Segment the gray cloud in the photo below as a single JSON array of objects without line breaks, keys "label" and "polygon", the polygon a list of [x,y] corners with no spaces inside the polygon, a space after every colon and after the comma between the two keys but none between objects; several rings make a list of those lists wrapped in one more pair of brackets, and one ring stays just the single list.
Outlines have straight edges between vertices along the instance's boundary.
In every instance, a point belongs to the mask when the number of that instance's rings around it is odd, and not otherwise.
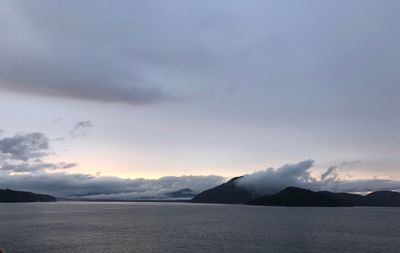
[{"label": "gray cloud", "polygon": [[28,160],[41,158],[42,157],[48,155],[49,144],[49,140],[44,134],[35,132],[37,133],[30,133],[26,134],[16,135],[12,137],[5,137],[0,139],[0,157],[16,160],[28,161]]},{"label": "gray cloud", "polygon": [[252,173],[241,178],[238,182],[238,184],[244,186],[249,189],[253,192],[260,194],[268,194],[277,192],[288,186],[306,187],[307,186],[316,183],[316,180],[310,176],[310,168],[313,166],[314,162],[313,160],[306,160],[295,164],[287,164],[283,166],[276,169],[272,168],[269,168],[265,170]]},{"label": "gray cloud", "polygon": [[[340,159],[352,154],[364,160],[374,157],[392,163],[378,166],[382,174],[387,170],[395,173],[398,163],[400,117],[393,117],[400,114],[400,72],[397,67],[400,56],[400,28],[399,1],[384,1],[360,0],[347,1],[345,9],[342,2],[333,0],[287,1],[209,1],[119,1],[110,5],[109,1],[98,0],[94,9],[92,1],[66,1],[61,5],[54,1],[4,1],[0,1],[0,89],[19,93],[97,101],[142,104],[164,101],[174,95],[201,97],[187,100],[182,104],[169,103],[165,107],[155,106],[148,111],[140,109],[133,117],[120,116],[130,109],[113,106],[106,116],[98,112],[103,109],[80,103],[73,106],[55,101],[43,101],[43,113],[36,113],[38,117],[46,117],[55,105],[69,114],[80,108],[83,113],[94,112],[98,121],[112,120],[117,125],[122,123],[132,131],[110,131],[111,139],[139,140],[129,146],[148,146],[149,154],[174,142],[172,150],[177,154],[182,146],[197,146],[208,150],[206,156],[211,157],[218,152],[237,157],[238,167],[244,167],[246,159],[238,159],[239,155],[253,156],[260,163],[269,154],[266,160],[305,156],[318,152],[319,159],[328,160],[334,156]],[[22,108],[35,103],[36,98],[17,98],[6,102]],[[168,135],[159,125],[163,118],[158,115],[170,115]],[[4,118],[10,118],[10,125],[23,122],[5,112]],[[200,152],[187,150],[192,155]]]},{"label": "gray cloud", "polygon": [[[18,76],[18,72],[13,73],[11,69],[6,72],[3,67],[0,73],[3,79],[0,82],[0,88],[17,92],[26,93],[36,95],[84,100],[103,102],[118,102],[132,104],[144,104],[166,99],[168,97],[160,91],[153,88],[129,86],[130,85],[121,86],[113,85],[113,82],[105,84],[88,85],[87,83],[97,82],[95,80],[67,80],[72,78],[67,78],[77,73],[65,73],[65,78],[60,74],[45,82],[41,82],[40,78],[47,75],[46,70],[41,71],[34,75],[43,75],[36,77],[38,83],[35,83],[35,76],[28,74],[22,77]],[[60,71],[67,67],[60,66]],[[15,63],[14,67],[22,64],[19,63]],[[28,69],[34,66],[26,66],[27,70]]]},{"label": "gray cloud", "polygon": [[[322,173],[319,179],[311,176],[312,168],[314,164],[314,160],[307,160],[294,164],[286,164],[276,169],[270,168],[247,175],[238,180],[238,185],[246,188],[258,195],[263,195],[272,194],[290,186],[298,187],[315,190],[328,190],[336,192],[366,192],[384,190],[400,190],[400,181],[395,180],[379,179],[347,180],[339,178],[336,171],[339,166],[330,166],[326,171]],[[342,163],[341,166],[349,165],[353,167],[354,163]]]},{"label": "gray cloud", "polygon": [[33,162],[25,162],[15,163],[5,162],[0,160],[0,170],[10,172],[15,172],[19,173],[24,172],[33,172],[41,170],[48,170],[67,169],[72,168],[76,166],[78,165],[75,163],[67,163],[63,162],[57,163],[48,163],[39,161]]},{"label": "gray cloud", "polygon": [[55,168],[56,169],[60,168],[61,169],[67,169],[72,168],[78,166],[78,164],[76,163],[72,163],[60,162],[60,164],[59,162]]},{"label": "gray cloud", "polygon": [[[2,1],[0,32],[5,35],[0,43],[0,88],[24,93],[89,100],[135,104],[149,103],[166,99],[170,93],[203,90],[212,91],[229,87],[239,87],[241,101],[245,98],[251,101],[262,98],[265,106],[252,112],[257,113],[268,108],[272,112],[280,106],[277,116],[281,110],[296,115],[319,111],[323,114],[334,112],[359,115],[367,112],[377,114],[381,111],[398,112],[395,99],[399,93],[398,83],[399,75],[395,67],[399,56],[398,16],[395,11],[399,5],[394,1],[387,1],[378,5],[373,1],[352,1],[347,9],[335,1],[312,1],[308,5],[294,1],[286,2],[254,1],[250,3],[237,1],[209,1],[193,2],[171,1],[167,3],[122,1],[113,5],[112,12],[108,1],[97,1],[95,10],[90,2],[67,1],[62,7],[51,1],[30,2]],[[381,103],[369,103],[377,99]]]},{"label": "gray cloud", "polygon": [[332,174],[334,179],[335,178],[338,176],[335,174],[335,172],[337,168],[337,166],[330,166],[325,172],[321,174],[321,180],[325,180],[329,177],[330,177],[332,178]]},{"label": "gray cloud", "polygon": [[[38,6],[27,4],[4,2],[2,4],[0,32],[8,35],[6,40],[0,41],[0,88],[17,92],[46,96],[105,102],[118,102],[132,104],[144,104],[168,99],[169,95],[161,87],[142,75],[135,63],[137,59],[133,55],[135,50],[134,46],[128,46],[133,37],[139,38],[135,35],[127,40],[125,45],[117,45],[126,40],[122,36],[118,43],[107,42],[102,39],[107,38],[118,41],[108,25],[100,29],[98,25],[105,20],[93,16],[93,21],[87,20],[84,12],[76,15],[76,21],[85,23],[89,25],[74,25],[70,22],[58,24],[71,24],[61,28],[62,32],[51,24],[53,19],[69,14],[57,8],[52,11],[51,2]],[[121,19],[120,23],[122,30],[120,36],[124,33],[129,34],[130,22],[123,22]],[[81,10],[89,11],[88,5]],[[75,3],[69,7],[76,8]],[[99,35],[105,37],[101,39]]]},{"label": "gray cloud", "polygon": [[16,173],[48,170],[69,169],[78,165],[75,163],[65,163],[67,162],[50,163],[42,161],[42,158],[51,154],[49,151],[50,145],[50,141],[48,137],[42,133],[34,132],[36,133],[19,134],[9,137],[0,138],[0,171],[11,172]]},{"label": "gray cloud", "polygon": [[71,131],[70,130],[70,135],[73,137],[78,137],[86,135],[88,131],[92,128],[93,128],[93,125],[91,121],[82,121],[75,124],[75,125]]},{"label": "gray cloud", "polygon": [[376,191],[400,191],[400,181],[396,180],[382,179],[365,179],[361,180],[338,180],[315,188],[313,189],[320,190],[328,190],[336,192],[343,192],[364,193]]},{"label": "gray cloud", "polygon": [[31,173],[27,175],[13,175],[5,174],[0,176],[0,186],[8,188],[48,193],[61,197],[81,197],[97,199],[133,199],[162,198],[166,197],[166,194],[184,188],[190,188],[196,192],[200,192],[207,189],[222,183],[224,178],[217,176],[186,176],[176,177],[170,176],[157,179],[124,179],[115,177],[95,176],[81,174],[47,173],[39,172],[37,173]]}]

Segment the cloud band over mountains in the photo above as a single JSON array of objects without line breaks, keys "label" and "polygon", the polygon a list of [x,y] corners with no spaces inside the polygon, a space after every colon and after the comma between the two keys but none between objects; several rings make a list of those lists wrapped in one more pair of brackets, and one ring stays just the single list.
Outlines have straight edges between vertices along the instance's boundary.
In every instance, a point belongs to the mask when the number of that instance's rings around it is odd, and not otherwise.
[{"label": "cloud band over mountains", "polygon": [[[222,183],[227,180],[220,176],[167,176],[156,179],[126,179],[108,176],[97,176],[75,173],[68,173],[64,171],[78,165],[72,162],[46,162],[45,159],[52,154],[50,139],[42,133],[35,132],[5,137],[0,138],[0,188],[8,188],[52,194],[58,197],[101,199],[158,199],[167,198],[168,193],[187,188],[199,193]],[[384,179],[375,179],[353,180],[341,179],[337,170],[340,166],[331,166],[317,178],[313,175],[314,160],[305,160],[295,164],[286,164],[276,169],[270,168],[247,175],[238,180],[238,185],[260,195],[266,195],[275,193],[287,187],[292,186],[315,190],[328,190],[336,192],[366,192],[384,190],[400,190],[400,181]],[[76,123],[76,129],[80,131],[92,126],[89,120]]]},{"label": "cloud band over mountains", "polygon": [[156,199],[165,198],[167,193],[173,192],[182,189],[189,188],[196,192],[200,192],[220,184],[224,182],[224,178],[217,176],[187,176],[175,177],[169,176],[158,179],[124,179],[115,177],[97,176],[78,174],[52,173],[45,173],[41,172],[24,175],[12,175],[0,174],[0,187],[7,188],[53,194],[58,197],[68,197],[73,198],[77,197],[95,199],[122,199],[126,200],[133,199],[147,199],[151,198]]},{"label": "cloud band over mountains", "polygon": [[[32,133],[19,134],[12,136],[0,138],[0,189],[5,188],[9,188],[17,190],[32,191],[51,194],[58,197],[102,199],[127,199],[168,198],[167,194],[182,189],[189,188],[195,192],[200,192],[213,187],[224,182],[225,178],[218,176],[182,176],[178,177],[168,176],[157,179],[126,179],[108,176],[95,176],[83,174],[75,174],[62,172],[78,165],[76,163],[58,162],[52,163],[43,161],[46,157],[51,155],[51,141],[45,134],[36,132]],[[92,123],[88,121],[77,122],[73,130],[74,134],[79,135],[84,134],[87,129],[92,127]]]},{"label": "cloud band over mountains", "polygon": [[238,185],[247,189],[259,195],[267,195],[276,193],[287,187],[293,186],[318,191],[327,190],[335,192],[368,192],[386,190],[400,190],[400,181],[385,179],[362,179],[354,180],[340,179],[338,176],[336,171],[339,166],[330,166],[326,171],[322,173],[320,178],[314,178],[311,174],[314,164],[314,160],[305,160],[295,164],[286,164],[276,169],[270,168],[252,173],[253,174],[246,175],[238,180]]}]

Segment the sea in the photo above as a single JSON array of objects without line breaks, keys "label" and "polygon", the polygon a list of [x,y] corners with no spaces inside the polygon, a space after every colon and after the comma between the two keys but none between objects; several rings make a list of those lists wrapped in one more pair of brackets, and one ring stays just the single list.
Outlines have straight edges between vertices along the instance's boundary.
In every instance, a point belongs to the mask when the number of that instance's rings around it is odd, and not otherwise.
[{"label": "sea", "polygon": [[315,208],[305,207],[272,207],[237,205],[177,203],[136,203],[62,202],[54,203],[30,203],[0,204],[0,246],[8,253],[119,253],[142,252],[169,252],[174,253],[221,252],[314,253],[352,253],[356,252],[367,253],[400,253],[400,208],[376,207]]}]

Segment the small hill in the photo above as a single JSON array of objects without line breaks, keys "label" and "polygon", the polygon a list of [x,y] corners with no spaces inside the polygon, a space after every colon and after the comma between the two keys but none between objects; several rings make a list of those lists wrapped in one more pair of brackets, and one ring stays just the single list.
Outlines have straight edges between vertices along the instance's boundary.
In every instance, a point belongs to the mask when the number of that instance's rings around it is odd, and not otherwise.
[{"label": "small hill", "polygon": [[0,190],[0,202],[16,203],[17,202],[52,202],[56,201],[56,198],[52,196],[43,194],[37,194],[29,192],[17,191],[7,189],[5,190]]},{"label": "small hill", "polygon": [[254,199],[248,202],[248,204],[253,205],[279,206],[305,206],[328,207],[353,206],[353,203],[339,197],[319,192],[312,192],[314,191],[293,187],[288,187],[279,193]]},{"label": "small hill", "polygon": [[191,201],[195,203],[218,203],[235,204],[239,204],[246,203],[252,199],[253,197],[252,193],[241,187],[237,185],[236,181],[242,177],[236,177],[223,184],[213,188],[205,191],[195,196]]}]

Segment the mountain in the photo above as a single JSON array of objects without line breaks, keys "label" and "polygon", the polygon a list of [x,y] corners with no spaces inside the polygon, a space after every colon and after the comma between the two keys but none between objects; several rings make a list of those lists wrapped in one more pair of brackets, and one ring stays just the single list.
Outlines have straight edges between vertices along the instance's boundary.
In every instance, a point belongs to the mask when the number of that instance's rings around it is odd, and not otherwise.
[{"label": "mountain", "polygon": [[400,193],[391,191],[377,191],[379,192],[374,192],[369,194],[365,196],[363,201],[361,205],[366,206],[377,206],[396,207],[400,207]]},{"label": "mountain", "polygon": [[375,206],[400,207],[400,193],[392,191],[376,191],[378,192],[373,192],[365,196],[360,195],[356,194],[343,193],[321,192],[322,193],[338,197],[353,203],[356,206]]},{"label": "mountain", "polygon": [[356,194],[346,193],[337,193],[326,191],[320,191],[319,193],[325,194],[331,196],[337,197],[349,202],[356,206],[358,206],[363,205],[364,201],[364,196]]},{"label": "mountain", "polygon": [[188,188],[184,188],[186,189],[181,189],[177,191],[168,193],[165,195],[169,198],[192,198],[197,194],[194,191]]},{"label": "mountain", "polygon": [[195,196],[191,201],[195,203],[218,203],[237,204],[246,203],[252,199],[253,197],[252,193],[241,187],[236,184],[237,180],[242,177],[236,177],[223,184],[213,188],[205,191]]},{"label": "mountain", "polygon": [[56,198],[52,196],[48,195],[31,193],[32,192],[15,191],[7,189],[5,190],[0,190],[0,202],[51,202],[56,201]]},{"label": "mountain", "polygon": [[192,198],[191,202],[198,203],[214,203],[237,204],[263,205],[286,206],[357,206],[375,206],[400,207],[400,193],[392,191],[380,191],[371,193],[365,196],[357,194],[345,193],[337,193],[326,191],[320,191],[316,192],[295,187],[289,187],[275,194],[271,195],[258,196],[253,192],[249,191],[242,187],[238,186],[237,181],[242,177],[235,177],[225,183],[211,189],[204,191]]},{"label": "mountain", "polygon": [[293,187],[288,187],[280,192],[272,195],[260,197],[252,200],[247,203],[253,205],[279,206],[319,206],[324,207],[353,206],[353,203],[349,201],[334,195],[327,194],[320,192],[312,192],[314,191]]}]

